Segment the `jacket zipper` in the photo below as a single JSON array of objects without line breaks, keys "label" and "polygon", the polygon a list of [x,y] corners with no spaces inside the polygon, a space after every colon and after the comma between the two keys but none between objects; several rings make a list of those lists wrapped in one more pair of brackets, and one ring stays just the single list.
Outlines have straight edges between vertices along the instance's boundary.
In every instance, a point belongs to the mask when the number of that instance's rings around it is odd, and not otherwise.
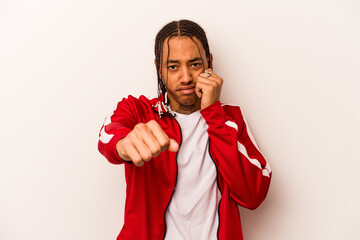
[{"label": "jacket zipper", "polygon": [[217,208],[218,214],[218,224],[217,235],[217,239],[219,239],[220,220],[220,207],[222,199],[222,196],[223,194],[220,187],[219,180],[218,175],[219,177],[218,168],[215,161],[212,156],[211,153],[210,149],[211,147],[211,140],[209,136],[209,155],[213,162],[215,166],[216,170],[216,180],[218,189],[220,192],[221,196],[220,200],[218,204],[218,210]]},{"label": "jacket zipper", "polygon": [[[170,203],[172,199],[176,188],[178,175],[178,168],[177,159],[179,149],[176,153],[176,159],[175,157],[176,163],[176,176],[175,185],[170,199],[165,209],[164,214],[164,221],[165,227],[163,239],[164,240],[166,235],[166,222],[165,215]],[[174,119],[177,124],[180,131],[180,139],[179,150],[182,143],[182,133],[180,125],[176,119],[172,116],[169,114],[170,117]]]}]

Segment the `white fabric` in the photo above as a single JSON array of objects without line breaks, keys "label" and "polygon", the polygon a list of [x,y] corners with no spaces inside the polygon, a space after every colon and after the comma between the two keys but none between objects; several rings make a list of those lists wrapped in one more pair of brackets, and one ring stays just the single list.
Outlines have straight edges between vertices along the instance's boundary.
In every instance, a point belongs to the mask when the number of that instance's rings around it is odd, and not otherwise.
[{"label": "white fabric", "polygon": [[[266,161],[266,164],[265,169],[263,169],[259,160],[255,159],[251,159],[248,155],[247,151],[244,145],[238,141],[237,144],[239,152],[243,154],[250,162],[262,170],[262,175],[270,178],[271,169],[269,164]],[[245,117],[244,118],[245,126],[248,134],[252,142],[259,152],[261,152],[250,130],[247,124]],[[238,132],[238,127],[236,123],[232,121],[226,121],[225,124],[237,130]]]},{"label": "white fabric", "polygon": [[111,123],[111,117],[109,116],[110,117],[106,117],[101,131],[100,134],[100,141],[105,144],[109,143],[112,138],[114,135],[115,134],[110,134],[106,133],[105,128],[107,125]]},{"label": "white fabric", "polygon": [[207,131],[208,127],[204,119],[199,111],[187,115],[176,113],[176,119],[180,125],[182,134],[182,142],[177,155],[178,173],[175,191],[165,214],[166,228],[165,240],[208,240],[217,239],[217,232],[219,224],[218,208],[221,196],[217,183],[217,176],[215,164],[209,154],[209,137]]}]

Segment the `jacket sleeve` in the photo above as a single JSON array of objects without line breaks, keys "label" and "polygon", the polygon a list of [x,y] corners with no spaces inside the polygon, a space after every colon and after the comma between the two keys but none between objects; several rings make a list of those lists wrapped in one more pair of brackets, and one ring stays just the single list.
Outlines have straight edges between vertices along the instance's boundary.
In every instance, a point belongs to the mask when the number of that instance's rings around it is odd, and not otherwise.
[{"label": "jacket sleeve", "polygon": [[111,115],[106,117],[103,125],[100,130],[99,137],[98,145],[98,149],[100,153],[104,155],[109,162],[115,164],[127,163],[131,163],[120,158],[116,150],[116,144],[119,140],[123,138],[133,129],[137,122],[136,118],[137,119],[135,111],[133,111],[133,104],[130,100],[130,95],[128,99],[124,99],[117,104],[116,108]]},{"label": "jacket sleeve", "polygon": [[206,121],[208,126],[208,132],[210,140],[210,151],[217,165],[218,171],[230,191],[230,196],[239,204],[244,207],[251,209],[257,208],[265,198],[268,190],[272,174],[270,167],[260,151],[242,115],[239,107],[229,107],[231,111],[231,116],[225,112],[219,101],[201,110],[201,113]]}]

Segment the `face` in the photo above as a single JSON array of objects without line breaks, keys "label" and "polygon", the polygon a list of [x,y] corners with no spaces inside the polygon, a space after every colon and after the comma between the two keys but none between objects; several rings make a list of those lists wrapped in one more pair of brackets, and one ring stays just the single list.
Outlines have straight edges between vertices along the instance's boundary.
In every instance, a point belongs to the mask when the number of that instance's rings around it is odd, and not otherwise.
[{"label": "face", "polygon": [[196,96],[195,89],[197,78],[204,70],[208,68],[208,63],[205,52],[201,43],[197,38],[192,37],[199,47],[187,36],[182,36],[178,37],[172,37],[169,41],[170,50],[168,58],[168,53],[167,38],[164,42],[163,53],[162,74],[166,87],[171,109],[176,112],[188,114],[195,111],[199,110],[201,105],[201,99]]}]

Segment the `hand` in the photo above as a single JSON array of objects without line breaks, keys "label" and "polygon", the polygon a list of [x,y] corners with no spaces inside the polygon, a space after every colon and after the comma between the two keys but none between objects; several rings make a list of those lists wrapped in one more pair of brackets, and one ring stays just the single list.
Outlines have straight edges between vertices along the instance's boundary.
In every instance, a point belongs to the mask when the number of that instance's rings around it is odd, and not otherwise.
[{"label": "hand", "polygon": [[[223,79],[212,72],[210,68],[205,70],[205,73],[202,73],[198,76],[196,84],[195,91],[198,97],[201,98],[201,109],[203,109],[209,106],[215,102],[220,100],[221,88],[223,83]],[[207,74],[208,73],[212,74],[210,76],[206,76]]]},{"label": "hand", "polygon": [[137,166],[142,166],[145,161],[150,161],[154,157],[164,150],[169,149],[169,151],[176,152],[178,151],[179,146],[174,139],[170,139],[160,126],[154,119],[146,123],[138,123],[130,133],[124,138],[118,141],[116,145],[116,149],[119,155],[123,160],[127,161],[131,161]]}]

